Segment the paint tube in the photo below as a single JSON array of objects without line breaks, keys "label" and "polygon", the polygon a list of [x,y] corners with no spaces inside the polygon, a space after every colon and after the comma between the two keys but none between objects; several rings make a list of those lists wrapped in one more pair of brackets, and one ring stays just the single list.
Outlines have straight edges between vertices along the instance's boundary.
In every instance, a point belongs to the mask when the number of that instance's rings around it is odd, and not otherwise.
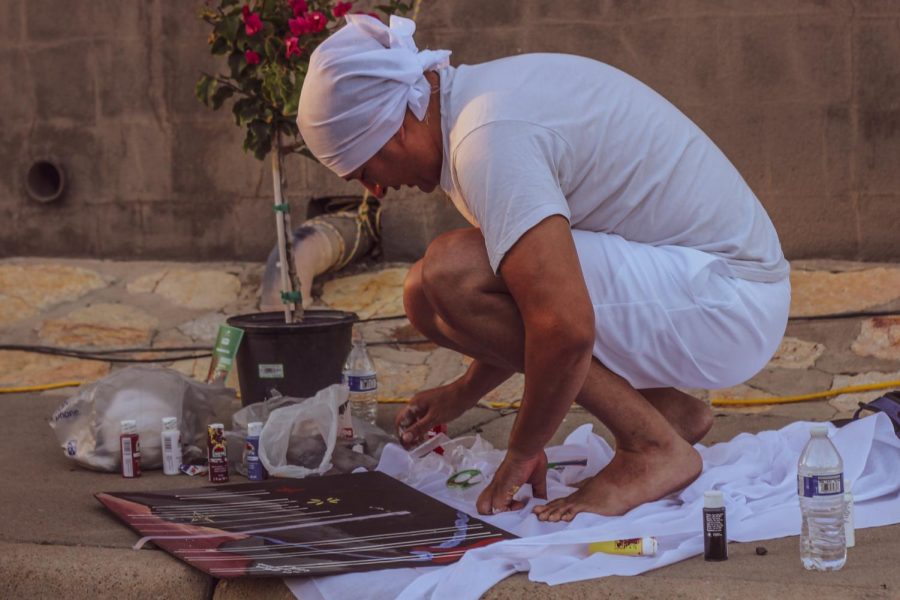
[{"label": "paint tube", "polygon": [[161,442],[163,462],[163,471],[165,475],[179,475],[182,461],[182,454],[180,434],[176,417],[163,417],[162,422]]},{"label": "paint tube", "polygon": [[228,468],[224,431],[224,425],[220,423],[216,423],[208,425],[208,466],[209,470],[208,474],[210,483],[223,483],[229,481]]},{"label": "paint tube", "polygon": [[656,538],[652,537],[643,537],[641,538],[634,538],[590,543],[588,547],[588,554],[601,553],[617,555],[638,556],[656,556],[658,545]]},{"label": "paint tube", "polygon": [[137,429],[137,425],[135,420],[122,420],[121,425],[120,445],[121,457],[121,473],[124,478],[135,478],[140,477],[141,473],[140,461],[141,455],[139,436]]},{"label": "paint tube", "polygon": [[259,450],[260,436],[263,426],[263,422],[250,422],[248,425],[248,433],[245,444],[245,464],[247,472],[247,478],[252,481],[261,481],[267,478],[267,473],[259,457]]},{"label": "paint tube", "polygon": [[722,491],[717,490],[704,491],[703,523],[704,543],[704,557],[706,561],[723,561],[728,559],[727,542],[726,513]]}]

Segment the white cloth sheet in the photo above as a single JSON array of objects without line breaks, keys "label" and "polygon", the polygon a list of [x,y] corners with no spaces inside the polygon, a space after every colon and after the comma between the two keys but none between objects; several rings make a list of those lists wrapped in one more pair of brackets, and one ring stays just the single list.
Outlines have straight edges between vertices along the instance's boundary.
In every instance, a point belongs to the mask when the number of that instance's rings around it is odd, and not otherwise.
[{"label": "white cloth sheet", "polygon": [[[730,542],[748,542],[800,534],[800,518],[796,479],[798,457],[808,438],[810,423],[797,422],[775,431],[739,435],[731,441],[708,447],[697,445],[705,463],[701,477],[681,493],[638,507],[620,518],[581,513],[570,523],[542,523],[532,514],[533,500],[522,510],[490,517],[477,515],[473,502],[484,485],[461,492],[446,488],[444,481],[455,467],[434,453],[416,462],[398,446],[387,447],[377,468],[448,504],[522,537],[469,551],[458,563],[443,567],[396,569],[312,579],[292,578],[284,580],[296,596],[305,600],[352,598],[448,599],[457,600],[476,599],[506,576],[526,570],[532,581],[558,584],[611,575],[635,575],[703,553],[701,521],[704,490],[722,490],[727,508],[727,529]],[[845,481],[854,491],[856,529],[900,523],[900,443],[887,416],[878,413],[829,432],[843,459]],[[586,425],[573,432],[562,445],[547,450],[551,462],[587,457],[587,467],[566,467],[563,472],[549,471],[549,494],[552,499],[574,491],[566,485],[598,472],[613,457],[611,448]],[[590,542],[653,535],[659,540],[659,551],[656,557],[628,557],[600,554],[588,555],[586,544]],[[504,454],[479,440],[468,455],[469,465],[492,474]]]}]

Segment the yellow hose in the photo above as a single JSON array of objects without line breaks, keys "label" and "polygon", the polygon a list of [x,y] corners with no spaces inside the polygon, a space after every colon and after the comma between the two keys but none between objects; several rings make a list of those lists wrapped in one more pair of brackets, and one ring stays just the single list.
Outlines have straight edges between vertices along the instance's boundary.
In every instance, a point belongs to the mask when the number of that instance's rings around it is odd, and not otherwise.
[{"label": "yellow hose", "polygon": [[79,381],[65,381],[55,383],[30,386],[0,388],[0,393],[17,393],[32,392],[48,390],[69,387],[76,387],[81,385],[85,382]]},{"label": "yellow hose", "polygon": [[852,386],[821,392],[801,395],[766,398],[732,399],[714,399],[711,403],[713,407],[774,405],[810,401],[844,394],[877,390],[900,386],[900,380]]}]

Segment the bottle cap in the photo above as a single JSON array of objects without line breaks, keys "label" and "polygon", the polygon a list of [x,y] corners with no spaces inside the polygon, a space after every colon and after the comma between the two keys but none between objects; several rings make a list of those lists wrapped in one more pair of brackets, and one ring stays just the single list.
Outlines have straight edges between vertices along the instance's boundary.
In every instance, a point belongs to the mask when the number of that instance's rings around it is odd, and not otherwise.
[{"label": "bottle cap", "polygon": [[176,417],[165,417],[161,419],[162,423],[162,428],[165,432],[165,430],[176,430],[178,427],[178,422]]},{"label": "bottle cap", "polygon": [[704,492],[704,508],[709,508],[713,509],[718,508],[725,508],[723,494],[720,490],[710,490]]},{"label": "bottle cap", "polygon": [[208,429],[223,430],[224,430],[224,425],[220,423],[213,423],[208,425]]},{"label": "bottle cap", "polygon": [[248,425],[248,437],[259,437],[263,428],[263,422],[249,422]]},{"label": "bottle cap", "polygon": [[658,549],[658,543],[656,538],[652,537],[642,537],[642,556],[656,556]]},{"label": "bottle cap", "polygon": [[132,434],[137,433],[137,425],[135,420],[122,420],[121,423],[121,430],[123,434]]},{"label": "bottle cap", "polygon": [[828,433],[828,427],[825,425],[815,425],[810,428],[810,435],[813,437],[827,437]]}]

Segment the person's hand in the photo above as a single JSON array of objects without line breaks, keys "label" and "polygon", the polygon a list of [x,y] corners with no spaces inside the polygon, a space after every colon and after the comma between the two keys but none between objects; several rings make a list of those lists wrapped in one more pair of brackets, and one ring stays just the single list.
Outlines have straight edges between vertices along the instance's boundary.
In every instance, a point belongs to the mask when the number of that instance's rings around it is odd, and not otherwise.
[{"label": "person's hand", "polygon": [[457,418],[474,404],[465,394],[458,382],[453,383],[418,393],[409,400],[408,406],[397,415],[395,423],[400,441],[404,447],[409,448],[419,445],[424,439],[428,431],[438,424],[445,424]]},{"label": "person's hand", "polygon": [[547,471],[547,459],[543,450],[532,456],[521,456],[509,451],[489,484],[482,492],[476,503],[477,510],[481,514],[489,515],[501,512],[519,510],[525,506],[526,502],[512,499],[524,483],[531,483],[534,496],[543,499],[547,497],[546,477]]}]

